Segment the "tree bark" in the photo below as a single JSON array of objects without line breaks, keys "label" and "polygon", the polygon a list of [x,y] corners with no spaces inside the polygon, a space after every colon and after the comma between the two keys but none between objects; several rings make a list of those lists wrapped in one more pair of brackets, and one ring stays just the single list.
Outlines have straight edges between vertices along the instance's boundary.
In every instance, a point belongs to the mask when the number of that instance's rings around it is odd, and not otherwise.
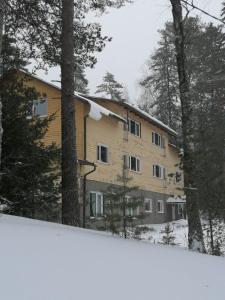
[{"label": "tree bark", "polygon": [[[3,59],[2,52],[3,36],[4,18],[4,1],[6,0],[0,0],[0,76],[2,76],[3,70]],[[1,162],[2,144],[2,137],[3,133],[2,122],[2,105],[1,94],[0,96],[0,165],[1,167]]]},{"label": "tree bark", "polygon": [[205,252],[202,228],[200,218],[195,184],[193,179],[195,174],[194,173],[193,153],[192,130],[192,120],[191,116],[192,112],[192,108],[189,82],[187,74],[186,59],[184,44],[185,37],[184,34],[181,0],[170,0],[172,7],[173,20],[175,33],[175,42],[177,65],[179,80],[179,86],[181,103],[182,117],[183,150],[183,161],[184,183],[187,207],[188,225],[189,231],[188,235],[189,249],[201,252]]},{"label": "tree bark", "polygon": [[75,110],[74,87],[74,36],[73,32],[74,18],[74,0],[62,0],[62,57],[61,61],[62,91],[61,107],[62,137],[62,223],[67,225],[80,226],[80,217],[79,196],[78,189],[77,166],[76,132],[75,119]]}]

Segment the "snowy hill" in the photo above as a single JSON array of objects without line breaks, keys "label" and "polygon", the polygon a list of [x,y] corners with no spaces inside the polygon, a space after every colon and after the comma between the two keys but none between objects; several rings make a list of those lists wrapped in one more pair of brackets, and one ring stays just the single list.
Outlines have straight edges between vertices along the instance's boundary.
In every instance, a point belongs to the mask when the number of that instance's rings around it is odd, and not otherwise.
[{"label": "snowy hill", "polygon": [[1,257],[0,280],[0,299],[5,300],[97,300],[150,300],[225,300],[224,280],[225,276],[225,259],[193,253],[180,249],[176,249],[137,241],[125,240],[107,235],[90,231],[44,222],[35,221],[11,216],[1,215],[0,220],[0,230],[1,242],[0,253]]}]

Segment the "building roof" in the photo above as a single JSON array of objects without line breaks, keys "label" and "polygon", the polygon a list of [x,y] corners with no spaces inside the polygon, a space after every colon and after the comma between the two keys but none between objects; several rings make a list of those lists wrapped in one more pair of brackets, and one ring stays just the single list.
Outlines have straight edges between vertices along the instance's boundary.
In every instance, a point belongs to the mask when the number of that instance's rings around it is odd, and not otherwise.
[{"label": "building roof", "polygon": [[[126,121],[123,117],[105,108],[98,104],[94,105],[93,102],[102,101],[115,103],[129,110],[138,115],[144,119],[148,121],[154,125],[164,130],[170,134],[174,136],[178,136],[177,135],[176,131],[175,131],[167,125],[162,122],[161,121],[142,110],[136,105],[128,103],[129,102],[121,102],[111,99],[109,99],[101,97],[97,97],[83,94],[79,93],[75,93],[75,96],[81,100],[87,103],[89,103],[91,109],[90,110],[90,114],[91,112],[93,118],[96,119],[96,110],[98,109],[101,114],[102,114],[115,117],[123,122]],[[24,74],[34,78],[60,91],[61,91],[61,88],[47,81],[40,78],[40,77],[36,76],[33,74],[21,69],[17,70]],[[95,106],[98,105],[100,106]]]},{"label": "building roof", "polygon": [[97,101],[103,101],[108,102],[115,103],[129,110],[138,115],[144,119],[148,121],[154,125],[164,130],[170,134],[174,136],[177,136],[177,132],[175,131],[167,125],[162,122],[156,118],[152,116],[148,113],[142,110],[136,105],[130,103],[119,101],[121,102],[111,99],[110,99],[99,97],[95,97],[86,95],[84,96],[90,99],[90,100]]},{"label": "building roof", "polygon": [[[119,115],[111,111],[100,105],[85,97],[85,96],[75,92],[74,96],[76,100],[77,98],[81,101],[87,103],[90,107],[89,116],[94,119],[98,121],[99,120],[102,118],[102,115],[114,117],[123,122],[126,122],[126,119],[125,119]],[[56,89],[61,92],[61,88],[45,80],[44,80],[37,76],[22,69],[20,69],[16,71],[18,71],[25,75],[26,76],[28,76],[37,80]]]}]

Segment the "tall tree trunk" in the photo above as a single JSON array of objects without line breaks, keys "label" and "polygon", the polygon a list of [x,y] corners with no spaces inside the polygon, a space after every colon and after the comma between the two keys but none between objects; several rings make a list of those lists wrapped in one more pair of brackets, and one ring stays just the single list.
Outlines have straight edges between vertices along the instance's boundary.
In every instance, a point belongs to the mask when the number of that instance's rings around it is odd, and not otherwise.
[{"label": "tall tree trunk", "polygon": [[[0,76],[2,75],[3,71],[3,59],[2,52],[3,36],[4,18],[4,1],[6,0],[0,0]],[[2,144],[2,136],[3,132],[2,125],[2,107],[1,94],[0,96],[0,165],[1,167],[1,162]]]},{"label": "tall tree trunk", "polygon": [[193,146],[192,139],[192,121],[191,117],[192,111],[192,107],[189,82],[187,74],[186,59],[185,51],[184,46],[184,33],[181,0],[170,0],[172,6],[172,10],[175,34],[175,41],[177,64],[178,73],[182,115],[182,123],[183,145],[183,149],[184,153],[183,158],[184,184],[186,197],[187,207],[188,223],[189,231],[188,235],[189,249],[201,252],[205,252],[203,236],[201,222],[200,220],[198,204],[194,180]]},{"label": "tall tree trunk", "polygon": [[62,87],[61,112],[62,126],[62,223],[69,225],[79,226],[80,222],[80,215],[77,170],[77,160],[76,137],[75,114],[74,85],[74,37],[73,33],[74,17],[74,0],[62,0],[62,54],[61,65]]}]

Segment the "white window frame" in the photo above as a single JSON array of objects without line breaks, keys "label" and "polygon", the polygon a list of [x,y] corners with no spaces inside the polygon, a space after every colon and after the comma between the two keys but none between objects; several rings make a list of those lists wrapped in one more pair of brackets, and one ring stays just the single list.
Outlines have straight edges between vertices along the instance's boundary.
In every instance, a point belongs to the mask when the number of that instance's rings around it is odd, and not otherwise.
[{"label": "white window frame", "polygon": [[[139,215],[140,211],[139,213],[139,204],[138,206],[134,208],[132,207],[126,207],[126,216],[134,217]],[[132,197],[130,196],[125,196],[125,200],[127,203],[131,200],[130,199],[132,200]],[[136,215],[135,213],[136,211]]]},{"label": "white window frame", "polygon": [[[97,161],[104,164],[109,164],[109,147],[107,145],[101,144],[97,144]],[[107,149],[106,156],[107,160],[106,158],[106,162],[102,161],[101,158],[101,148],[103,147]]]},{"label": "white window frame", "polygon": [[[95,191],[90,191],[89,193],[90,209],[90,216],[91,218],[95,218],[102,217],[104,213],[104,202],[103,193]],[[93,212],[93,216],[91,216],[91,194],[95,194],[96,195],[95,202],[95,212]],[[98,196],[102,197],[101,198],[101,207],[100,211],[101,210],[99,214],[97,213],[97,209],[98,205],[97,207]]]},{"label": "white window frame", "polygon": [[[30,119],[33,117],[36,117],[43,118],[48,116],[48,98],[46,97],[44,98],[39,98],[35,100],[33,100],[33,101],[31,109],[31,114],[28,115],[27,118]],[[36,104],[41,102],[43,102],[41,101],[46,102],[47,108],[47,114],[40,115],[36,114],[35,110]]]},{"label": "white window frame", "polygon": [[184,212],[184,204],[182,203],[178,203],[178,214],[183,216]]},{"label": "white window frame", "polygon": [[150,198],[145,198],[144,201],[144,207],[145,207],[145,203],[148,202],[149,202],[150,210],[147,210],[145,209],[145,213],[152,213],[153,209],[153,200]]},{"label": "white window frame", "polygon": [[[128,162],[129,170],[133,172],[140,173],[141,171],[141,165],[140,158],[136,156],[130,155],[128,157]],[[136,162],[136,170],[131,169],[131,159],[134,158],[135,158]],[[139,169],[138,167],[139,165]]]},{"label": "white window frame", "polygon": [[[163,200],[157,200],[157,213],[163,214],[165,211],[165,205]],[[160,202],[160,210],[158,209],[158,205]]]},{"label": "white window frame", "polygon": [[[152,131],[152,144],[153,144],[158,147],[163,148],[165,148],[165,141],[164,137],[160,134],[154,131]],[[156,140],[156,136],[157,134],[159,143],[157,145]]]},{"label": "white window frame", "polygon": [[[134,135],[140,138],[141,138],[141,123],[130,118],[128,118],[128,132],[129,132]],[[135,124],[135,133],[131,132],[131,122],[134,122]],[[137,131],[137,125],[139,129]]]},{"label": "white window frame", "polygon": [[[164,180],[166,179],[166,168],[164,166],[157,164],[153,164],[152,170],[153,174],[153,177],[156,178]],[[160,175],[159,177],[157,176],[156,175],[156,167],[159,167],[159,175]]]}]

